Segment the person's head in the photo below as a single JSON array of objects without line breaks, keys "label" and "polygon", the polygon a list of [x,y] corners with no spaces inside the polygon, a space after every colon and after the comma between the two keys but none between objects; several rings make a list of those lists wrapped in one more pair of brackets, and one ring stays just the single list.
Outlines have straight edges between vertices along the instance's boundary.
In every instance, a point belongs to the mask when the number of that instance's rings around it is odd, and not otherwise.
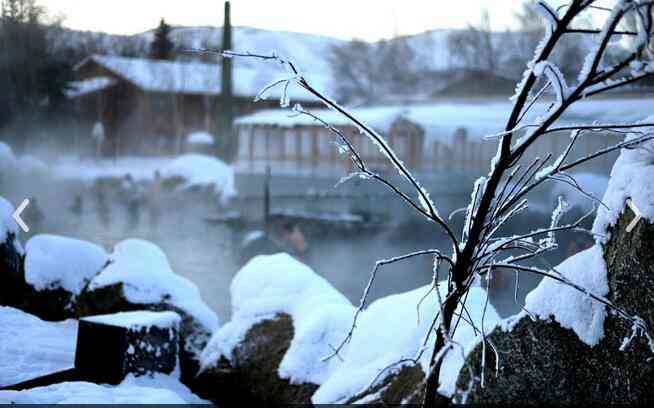
[{"label": "person's head", "polygon": [[289,221],[282,225],[282,231],[284,240],[288,242],[296,252],[300,253],[304,253],[307,245],[305,237],[299,225],[295,223]]}]

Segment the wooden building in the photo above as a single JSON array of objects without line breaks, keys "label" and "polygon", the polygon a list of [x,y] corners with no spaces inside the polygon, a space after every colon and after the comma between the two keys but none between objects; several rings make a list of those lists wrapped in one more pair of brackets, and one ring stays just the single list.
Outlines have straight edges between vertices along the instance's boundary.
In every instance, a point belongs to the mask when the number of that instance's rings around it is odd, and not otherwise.
[{"label": "wooden building", "polygon": [[[199,130],[215,134],[221,100],[220,65],[196,62],[167,61],[100,55],[94,55],[87,58],[75,67],[76,79],[68,93],[78,109],[81,133],[90,134],[93,127],[98,121],[103,124],[105,135],[102,152],[109,155],[142,154],[174,154],[185,150],[185,136]],[[271,80],[271,73],[262,73],[246,68],[234,68],[234,94],[232,98],[233,111],[236,116],[247,114],[256,109],[270,108],[279,104],[275,99],[253,103],[254,96]],[[301,99],[300,95],[293,95],[296,101],[311,105],[311,101]]]},{"label": "wooden building", "polygon": [[[385,138],[400,159],[412,169],[419,172],[446,172],[479,176],[488,173],[490,162],[497,150],[497,137],[489,137],[501,131],[512,104],[502,101],[482,103],[460,103],[444,102],[431,104],[353,108],[350,112]],[[346,174],[352,167],[351,159],[338,153],[339,139],[321,123],[306,115],[298,115],[288,110],[273,109],[256,112],[236,119],[235,128],[239,147],[236,163],[238,172],[262,172],[269,165],[277,173]],[[619,123],[642,111],[651,101],[631,101],[625,109],[609,100],[578,103],[557,125],[576,123],[591,123],[599,119],[603,122]],[[371,141],[336,111],[313,108],[312,113],[342,131],[357,149],[369,166],[383,172],[390,170],[390,164]],[[624,134],[589,132],[583,137],[579,138],[569,158],[580,157],[622,140]],[[538,141],[529,151],[525,161],[557,154],[562,151],[570,140],[570,132],[552,133]],[[588,163],[584,169],[591,172],[607,173],[617,154],[611,154]],[[525,121],[536,120],[536,116],[550,105],[546,101],[535,105]]]}]

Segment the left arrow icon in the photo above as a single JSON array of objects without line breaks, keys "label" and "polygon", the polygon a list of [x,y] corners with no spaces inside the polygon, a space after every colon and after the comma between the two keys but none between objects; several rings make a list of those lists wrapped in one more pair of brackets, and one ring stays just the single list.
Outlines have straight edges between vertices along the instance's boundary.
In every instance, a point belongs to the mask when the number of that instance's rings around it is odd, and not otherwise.
[{"label": "left arrow icon", "polygon": [[23,231],[23,232],[27,233],[31,230],[29,228],[21,218],[21,214],[30,203],[30,199],[25,199],[18,207],[14,212],[12,215],[15,221],[18,225]]}]

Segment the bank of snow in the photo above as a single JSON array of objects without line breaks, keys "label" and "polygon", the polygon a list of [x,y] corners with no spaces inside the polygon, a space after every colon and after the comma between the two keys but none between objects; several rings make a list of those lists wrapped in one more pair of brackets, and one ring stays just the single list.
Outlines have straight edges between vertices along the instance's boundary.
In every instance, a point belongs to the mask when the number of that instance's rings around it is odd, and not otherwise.
[{"label": "bank of snow", "polygon": [[207,132],[202,131],[198,131],[189,134],[186,138],[187,143],[195,145],[210,145],[214,144],[214,136]]},{"label": "bank of snow", "polygon": [[[203,368],[211,367],[221,356],[231,359],[233,350],[253,325],[278,313],[291,314],[294,327],[294,336],[278,370],[278,374],[292,383],[310,382],[321,385],[311,399],[315,403],[333,403],[342,402],[367,388],[383,369],[389,369],[388,373],[398,370],[403,366],[397,363],[404,359],[417,358],[437,309],[435,292],[426,297],[429,291],[427,286],[405,293],[387,297],[373,302],[360,316],[352,338],[336,357],[325,360],[343,340],[349,331],[355,312],[353,305],[324,279],[302,264],[285,254],[256,257],[243,267],[235,277],[230,288],[232,301],[232,319],[215,333],[202,356]],[[449,395],[453,392],[458,373],[463,364],[463,355],[459,348],[447,354],[441,378],[441,392]],[[481,323],[485,292],[478,288],[472,288],[467,305],[476,324]],[[463,323],[455,335],[455,340],[468,351],[476,341],[472,328]],[[490,330],[500,318],[489,304],[485,319],[485,329]],[[425,373],[429,355],[427,351],[419,359]]]},{"label": "bank of snow", "polygon": [[87,290],[92,291],[96,289],[122,283],[124,295],[129,302],[136,304],[152,304],[167,303],[177,307],[195,318],[211,333],[218,325],[217,315],[202,301],[199,290],[196,285],[187,279],[173,272],[166,256],[160,248],[154,244],[147,241],[136,239],[128,239],[117,244],[110,256],[110,264],[90,281]]},{"label": "bank of snow", "polygon": [[169,376],[158,374],[153,377],[140,377],[136,378],[132,375],[128,376],[123,382],[116,386],[102,385],[86,382],[68,382],[30,389],[22,391],[0,391],[0,404],[152,404],[208,404],[208,402],[201,399],[195,395],[185,386],[175,379]]},{"label": "bank of snow", "polygon": [[62,288],[75,295],[79,295],[82,290],[95,275],[99,273],[108,261],[108,254],[100,246],[84,241],[60,236],[43,234],[32,237],[26,244],[25,273],[25,280],[37,290]]},{"label": "bank of snow", "polygon": [[77,330],[77,321],[72,320],[56,323],[42,321],[36,317],[11,307],[0,306],[0,387],[12,385],[44,375],[68,369],[73,367],[76,344]]}]

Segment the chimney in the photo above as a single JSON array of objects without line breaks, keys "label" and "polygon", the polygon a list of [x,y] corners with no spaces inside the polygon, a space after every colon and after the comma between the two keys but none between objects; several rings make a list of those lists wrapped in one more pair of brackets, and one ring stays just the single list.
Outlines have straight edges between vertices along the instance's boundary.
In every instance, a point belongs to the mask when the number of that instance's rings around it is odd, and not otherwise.
[{"label": "chimney", "polygon": [[[222,154],[226,160],[231,161],[235,152],[236,143],[233,133],[233,119],[234,115],[233,108],[233,70],[231,58],[222,58],[221,81],[220,113],[219,122],[219,133],[218,138],[223,139],[221,144],[224,148]],[[230,13],[230,2],[225,0],[224,7],[224,17],[222,41],[222,50],[232,50],[232,31]]]}]

